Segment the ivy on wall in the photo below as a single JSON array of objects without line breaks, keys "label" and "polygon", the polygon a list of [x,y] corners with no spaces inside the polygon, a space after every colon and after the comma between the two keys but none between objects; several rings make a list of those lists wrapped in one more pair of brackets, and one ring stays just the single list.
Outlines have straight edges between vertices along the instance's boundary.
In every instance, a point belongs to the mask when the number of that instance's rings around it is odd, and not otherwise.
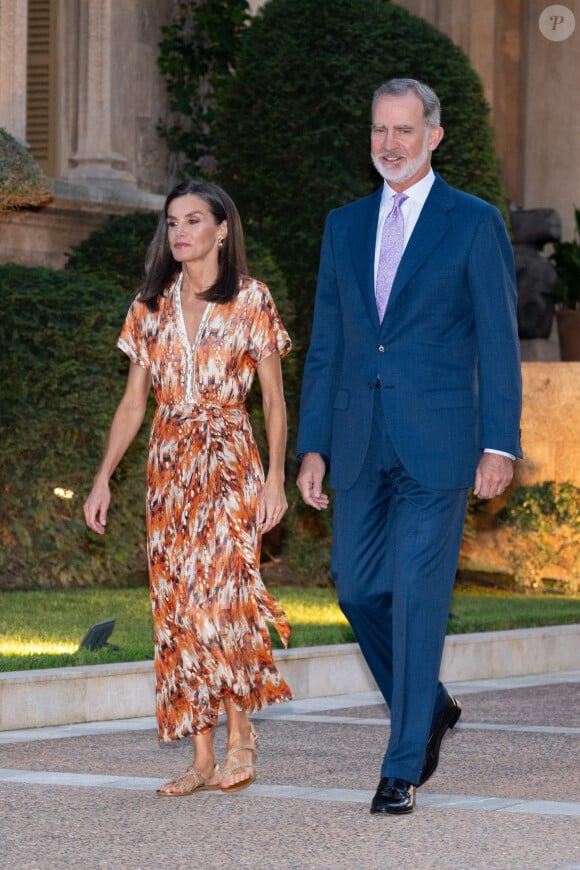
[{"label": "ivy on wall", "polygon": [[235,64],[242,34],[248,22],[249,8],[247,0],[180,0],[176,5],[172,23],[162,28],[158,66],[163,76],[170,100],[171,119],[158,124],[158,133],[166,140],[174,158],[174,177],[186,175],[210,179],[215,171],[215,112],[217,103]]}]

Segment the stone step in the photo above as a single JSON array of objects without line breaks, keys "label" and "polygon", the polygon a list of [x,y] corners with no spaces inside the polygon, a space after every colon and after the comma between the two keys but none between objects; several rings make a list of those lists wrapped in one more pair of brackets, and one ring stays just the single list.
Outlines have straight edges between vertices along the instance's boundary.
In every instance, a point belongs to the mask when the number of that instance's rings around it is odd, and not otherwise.
[{"label": "stone step", "polygon": [[[146,661],[103,665],[0,673],[0,731],[151,716],[155,713],[153,662]],[[580,660],[580,624],[549,627],[447,636],[441,674],[446,683],[551,673],[576,669]],[[377,690],[356,643],[340,645],[290,649],[276,652],[276,660],[282,673],[291,686],[296,700]]]}]

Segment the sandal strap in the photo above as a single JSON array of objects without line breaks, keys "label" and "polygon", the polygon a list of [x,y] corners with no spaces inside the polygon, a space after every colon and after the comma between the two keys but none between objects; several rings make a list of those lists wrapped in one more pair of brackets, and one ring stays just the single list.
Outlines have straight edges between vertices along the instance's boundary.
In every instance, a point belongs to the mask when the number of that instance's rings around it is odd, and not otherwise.
[{"label": "sandal strap", "polygon": [[243,743],[231,748],[226,754],[225,761],[226,763],[234,753],[241,751],[249,751],[253,753],[255,759],[256,747],[259,738],[251,721],[250,723],[250,737],[251,743]]},{"label": "sandal strap", "polygon": [[206,784],[215,776],[219,773],[219,767],[216,763],[207,777],[193,766],[189,768],[186,772],[176,779],[172,784],[177,786],[186,785],[186,780],[193,778],[196,789]]},{"label": "sandal strap", "polygon": [[255,753],[255,745],[245,744],[241,744],[235,747],[234,747],[227,752],[225,759],[226,763],[230,758],[232,756],[236,753],[242,751],[247,751]]}]

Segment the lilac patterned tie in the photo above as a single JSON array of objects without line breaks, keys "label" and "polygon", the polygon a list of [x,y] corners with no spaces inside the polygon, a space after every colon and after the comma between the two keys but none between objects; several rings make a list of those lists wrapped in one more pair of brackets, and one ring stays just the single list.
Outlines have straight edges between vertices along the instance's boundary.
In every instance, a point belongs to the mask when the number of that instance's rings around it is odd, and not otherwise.
[{"label": "lilac patterned tie", "polygon": [[382,322],[396,272],[403,253],[404,229],[404,220],[401,210],[401,205],[408,197],[403,193],[397,193],[394,197],[394,203],[392,208],[385,220],[383,228],[377,273],[375,294],[379,321]]}]

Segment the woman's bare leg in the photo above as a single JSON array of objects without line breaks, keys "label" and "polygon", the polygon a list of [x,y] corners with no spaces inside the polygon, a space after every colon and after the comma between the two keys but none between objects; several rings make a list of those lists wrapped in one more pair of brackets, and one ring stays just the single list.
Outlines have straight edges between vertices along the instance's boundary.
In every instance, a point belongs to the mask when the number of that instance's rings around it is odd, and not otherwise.
[{"label": "woman's bare leg", "polygon": [[[234,754],[227,760],[220,779],[220,786],[226,790],[245,782],[251,783],[255,777],[255,748],[256,739],[255,732],[246,713],[237,709],[230,699],[225,699],[224,703],[227,719],[227,751]],[[237,749],[242,746],[253,747],[246,749]]]}]

